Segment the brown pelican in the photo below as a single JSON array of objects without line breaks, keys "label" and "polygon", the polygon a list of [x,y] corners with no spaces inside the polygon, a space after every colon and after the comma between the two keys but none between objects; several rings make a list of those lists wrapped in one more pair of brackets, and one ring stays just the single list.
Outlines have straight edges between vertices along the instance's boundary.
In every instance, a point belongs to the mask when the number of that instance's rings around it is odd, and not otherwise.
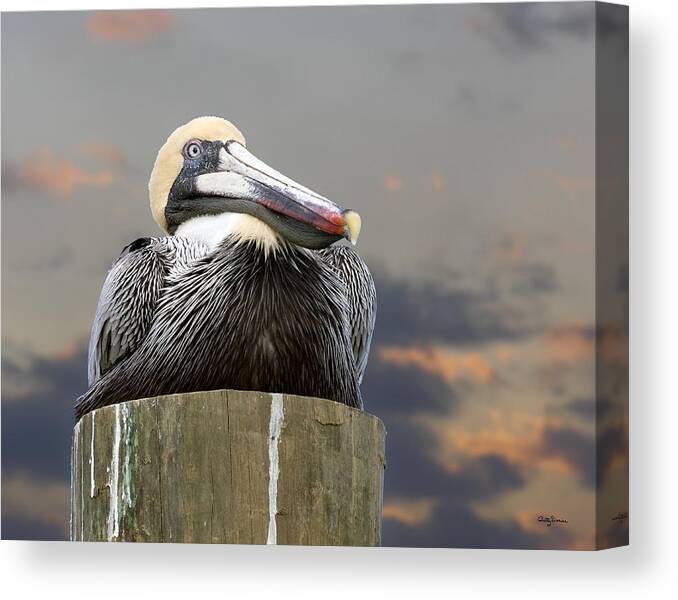
[{"label": "brown pelican", "polygon": [[336,204],[279,173],[251,154],[246,148],[244,136],[228,121],[215,117],[199,117],[173,132],[159,151],[149,182],[150,205],[154,218],[168,236],[138,239],[127,246],[109,271],[102,290],[91,333],[89,353],[89,390],[77,400],[76,417],[103,406],[155,395],[225,388],[296,394],[325,398],[362,408],[359,386],[367,361],[376,311],[376,295],[373,280],[365,264],[350,246],[334,243],[346,238],[355,244],[362,224],[359,215]]}]

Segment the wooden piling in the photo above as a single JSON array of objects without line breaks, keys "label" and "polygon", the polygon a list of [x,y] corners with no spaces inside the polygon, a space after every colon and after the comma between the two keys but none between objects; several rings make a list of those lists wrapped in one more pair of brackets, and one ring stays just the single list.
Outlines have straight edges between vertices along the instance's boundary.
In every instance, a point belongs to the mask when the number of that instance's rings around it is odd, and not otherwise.
[{"label": "wooden piling", "polygon": [[86,415],[75,425],[72,450],[71,539],[78,541],[116,541],[373,546],[380,545],[385,432],[382,421],[372,415],[331,401],[290,395],[219,390],[148,398],[105,407]]}]

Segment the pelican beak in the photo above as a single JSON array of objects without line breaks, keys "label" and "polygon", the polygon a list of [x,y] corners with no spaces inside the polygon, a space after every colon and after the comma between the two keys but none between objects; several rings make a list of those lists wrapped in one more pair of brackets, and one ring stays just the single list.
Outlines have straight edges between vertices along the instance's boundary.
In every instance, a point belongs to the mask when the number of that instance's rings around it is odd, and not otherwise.
[{"label": "pelican beak", "polygon": [[249,213],[265,221],[282,235],[297,244],[311,248],[324,247],[344,237],[355,244],[360,233],[361,219],[359,213],[344,208],[287,177],[258,159],[237,141],[229,141],[219,150],[219,170],[193,177],[192,192],[195,196],[224,199],[222,211]]}]

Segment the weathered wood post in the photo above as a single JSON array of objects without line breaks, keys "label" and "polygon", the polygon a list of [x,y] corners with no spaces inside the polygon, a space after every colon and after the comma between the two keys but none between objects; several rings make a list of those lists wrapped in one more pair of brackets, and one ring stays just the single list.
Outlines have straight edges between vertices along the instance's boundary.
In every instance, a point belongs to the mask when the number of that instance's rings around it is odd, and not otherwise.
[{"label": "weathered wood post", "polygon": [[385,431],[382,421],[370,414],[327,400],[278,394],[221,390],[157,397],[105,407],[84,416],[75,426],[73,441],[71,499],[71,540],[119,541],[376,546],[380,545]]}]

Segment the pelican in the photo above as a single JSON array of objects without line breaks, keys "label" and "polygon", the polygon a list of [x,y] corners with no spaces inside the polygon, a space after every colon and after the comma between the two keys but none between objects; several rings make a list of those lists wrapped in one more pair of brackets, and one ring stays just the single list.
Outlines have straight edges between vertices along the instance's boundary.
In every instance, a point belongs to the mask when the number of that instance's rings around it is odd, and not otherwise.
[{"label": "pelican", "polygon": [[268,166],[248,151],[244,137],[233,124],[219,117],[199,117],[176,129],[159,150],[149,181],[150,206],[154,219],[167,235],[139,239],[126,246],[106,275],[91,332],[88,360],[89,390],[76,401],[76,419],[97,408],[134,399],[174,393],[226,389],[286,393],[325,398],[359,408],[363,406],[359,387],[367,362],[376,311],[376,291],[369,270],[350,245],[335,243],[345,239],[355,244],[361,228],[360,216],[299,184]]}]

